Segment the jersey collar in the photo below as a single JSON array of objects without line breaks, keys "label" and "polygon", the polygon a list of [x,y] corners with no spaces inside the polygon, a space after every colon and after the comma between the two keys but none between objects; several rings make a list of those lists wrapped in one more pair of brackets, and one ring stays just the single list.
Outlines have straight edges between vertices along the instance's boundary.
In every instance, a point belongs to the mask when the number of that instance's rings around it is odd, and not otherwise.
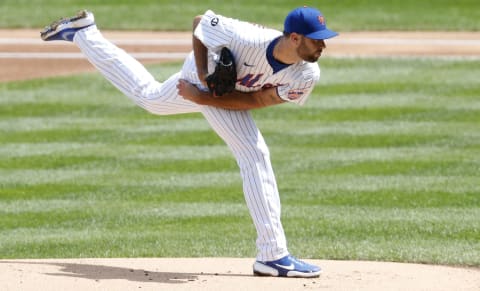
[{"label": "jersey collar", "polygon": [[277,44],[281,37],[282,36],[280,36],[271,41],[267,48],[266,56],[269,63],[273,70],[274,74],[290,66],[290,64],[286,64],[278,61],[274,58],[273,53],[274,48],[276,44]]}]

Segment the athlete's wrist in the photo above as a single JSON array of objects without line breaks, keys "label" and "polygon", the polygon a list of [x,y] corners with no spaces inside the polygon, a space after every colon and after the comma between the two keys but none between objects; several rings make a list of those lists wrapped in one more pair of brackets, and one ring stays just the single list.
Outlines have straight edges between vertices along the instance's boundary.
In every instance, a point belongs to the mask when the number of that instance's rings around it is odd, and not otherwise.
[{"label": "athlete's wrist", "polygon": [[203,84],[201,85],[207,86],[207,82],[206,80],[209,74],[208,75],[208,71],[201,71],[203,72],[198,72],[198,77],[200,81]]}]

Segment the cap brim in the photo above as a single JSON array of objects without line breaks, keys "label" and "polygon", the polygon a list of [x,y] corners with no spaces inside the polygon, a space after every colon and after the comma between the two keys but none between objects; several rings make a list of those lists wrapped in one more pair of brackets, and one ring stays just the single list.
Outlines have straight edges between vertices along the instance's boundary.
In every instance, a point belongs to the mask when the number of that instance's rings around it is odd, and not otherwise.
[{"label": "cap brim", "polygon": [[304,36],[306,36],[306,37],[317,40],[320,40],[332,38],[338,35],[338,33],[334,31],[327,29],[322,29],[324,30],[314,32]]}]

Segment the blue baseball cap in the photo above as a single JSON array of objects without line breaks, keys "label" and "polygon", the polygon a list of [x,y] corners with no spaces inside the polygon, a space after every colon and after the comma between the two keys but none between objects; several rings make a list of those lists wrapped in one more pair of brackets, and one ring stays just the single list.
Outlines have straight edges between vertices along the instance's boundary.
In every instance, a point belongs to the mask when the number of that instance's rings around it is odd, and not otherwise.
[{"label": "blue baseball cap", "polygon": [[284,32],[289,33],[297,33],[305,36],[312,39],[321,40],[330,38],[334,37],[338,35],[338,33],[328,29],[326,26],[325,18],[321,12],[317,9],[305,6],[295,9],[288,14],[285,20],[284,25]]}]

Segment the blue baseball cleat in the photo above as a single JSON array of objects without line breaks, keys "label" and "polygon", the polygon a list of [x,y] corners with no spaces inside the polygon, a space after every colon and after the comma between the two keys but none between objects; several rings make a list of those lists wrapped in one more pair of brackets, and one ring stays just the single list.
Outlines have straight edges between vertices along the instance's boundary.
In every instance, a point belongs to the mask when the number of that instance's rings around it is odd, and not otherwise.
[{"label": "blue baseball cleat", "polygon": [[256,261],[253,266],[254,275],[263,276],[288,277],[297,277],[308,278],[319,277],[321,271],[320,267],[303,262],[290,255],[288,255],[280,259],[273,261],[264,262]]},{"label": "blue baseball cleat", "polygon": [[54,22],[48,26],[45,27],[43,31],[40,31],[41,37],[44,41],[63,40],[68,41],[72,41],[76,31],[81,29],[95,24],[94,17],[93,13],[83,10],[78,12],[75,16],[68,18],[63,18]]}]

